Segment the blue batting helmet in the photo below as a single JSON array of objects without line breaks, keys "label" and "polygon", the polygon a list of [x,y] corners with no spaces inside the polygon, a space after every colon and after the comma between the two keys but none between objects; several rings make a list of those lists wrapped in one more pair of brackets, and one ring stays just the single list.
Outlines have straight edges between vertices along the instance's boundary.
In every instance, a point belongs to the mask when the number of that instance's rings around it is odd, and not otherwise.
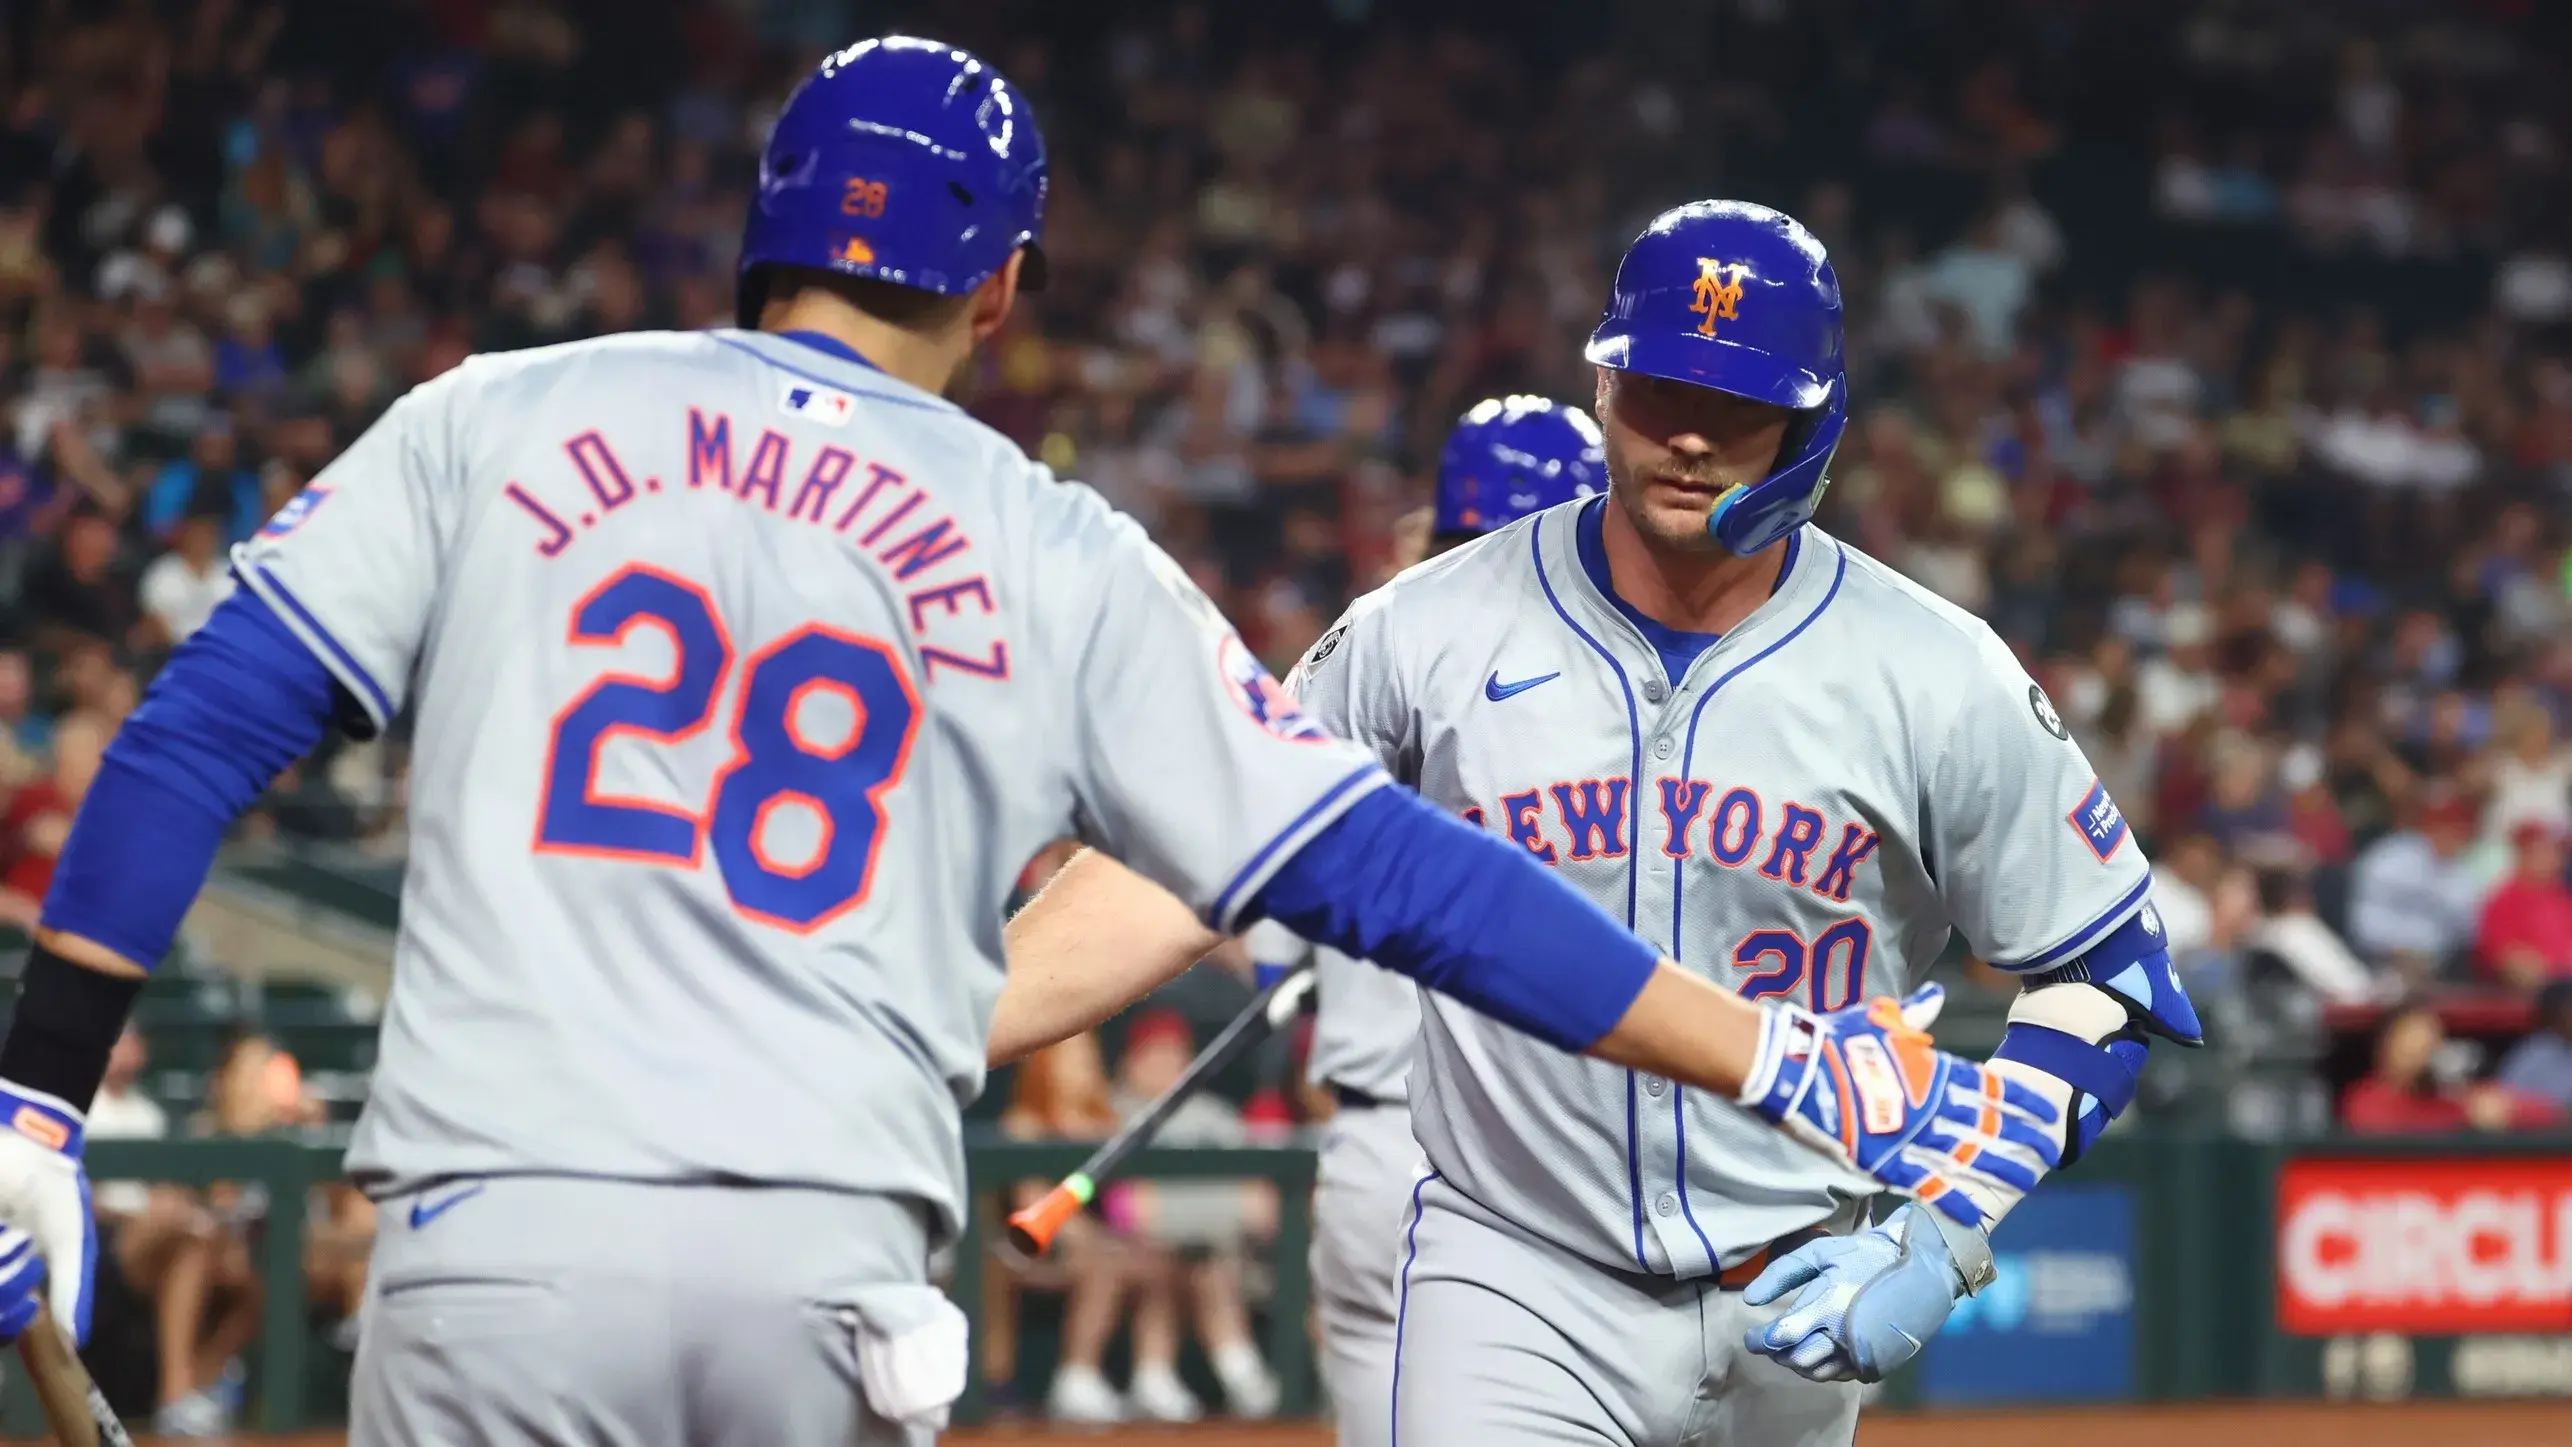
[{"label": "blue batting helmet", "polygon": [[767,290],[761,268],[778,264],[810,267],[951,296],[969,292],[1003,267],[1013,250],[1028,250],[1020,284],[1031,290],[1042,285],[1041,229],[1048,174],[1043,140],[1025,97],[998,72],[965,50],[913,37],[893,36],[863,42],[828,57],[786,100],[763,151],[757,191],[749,210],[738,267],[738,324],[754,327]]},{"label": "blue batting helmet", "polygon": [[1600,492],[1607,480],[1600,428],[1587,413],[1535,395],[1487,399],[1466,412],[1451,432],[1439,462],[1432,534],[1487,533],[1557,503]]},{"label": "blue batting helmet", "polygon": [[1708,522],[1711,533],[1734,553],[1749,557],[1811,519],[1827,481],[1826,470],[1848,420],[1841,295],[1822,243],[1794,219],[1763,205],[1703,200],[1670,210],[1655,218],[1632,243],[1620,263],[1604,314],[1584,353],[1599,366],[1697,385],[1787,408],[1799,413],[1767,478],[1721,498]]}]

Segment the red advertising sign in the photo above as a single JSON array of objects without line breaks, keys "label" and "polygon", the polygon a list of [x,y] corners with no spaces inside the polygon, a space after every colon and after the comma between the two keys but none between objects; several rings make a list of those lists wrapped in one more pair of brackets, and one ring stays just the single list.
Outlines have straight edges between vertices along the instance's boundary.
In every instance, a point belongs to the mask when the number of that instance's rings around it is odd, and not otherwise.
[{"label": "red advertising sign", "polygon": [[2278,1183],[2275,1247],[2278,1321],[2287,1332],[2303,1335],[2385,1332],[2431,1335],[2507,1332],[2572,1332],[2572,1158],[2380,1158],[2298,1158],[2287,1165]]}]

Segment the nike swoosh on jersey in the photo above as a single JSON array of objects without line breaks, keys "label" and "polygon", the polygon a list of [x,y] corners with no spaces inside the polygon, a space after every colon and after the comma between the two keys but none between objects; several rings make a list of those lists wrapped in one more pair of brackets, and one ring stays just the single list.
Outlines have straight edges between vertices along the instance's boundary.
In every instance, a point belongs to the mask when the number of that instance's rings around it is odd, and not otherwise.
[{"label": "nike swoosh on jersey", "polygon": [[475,1184],[433,1204],[424,1197],[413,1204],[409,1213],[409,1224],[413,1230],[422,1229],[456,1206],[484,1191],[485,1185]]},{"label": "nike swoosh on jersey", "polygon": [[1501,683],[1495,671],[1487,681],[1485,691],[1487,699],[1494,702],[1502,701],[1561,676],[1559,671],[1506,684]]}]

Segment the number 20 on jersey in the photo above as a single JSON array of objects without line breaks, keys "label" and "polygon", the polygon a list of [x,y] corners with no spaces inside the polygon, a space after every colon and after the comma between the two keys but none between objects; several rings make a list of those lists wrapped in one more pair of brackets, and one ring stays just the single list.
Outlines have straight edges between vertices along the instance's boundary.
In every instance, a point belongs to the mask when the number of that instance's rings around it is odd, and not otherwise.
[{"label": "number 20 on jersey", "polygon": [[[788,632],[745,661],[730,718],[733,751],[696,809],[600,793],[597,778],[601,748],[619,734],[676,745],[712,724],[734,673],[734,649],[728,630],[704,588],[640,563],[610,576],[572,609],[568,641],[575,647],[621,646],[637,628],[658,628],[672,640],[674,664],[664,679],[609,672],[594,681],[554,718],[534,843],[535,850],[686,869],[699,868],[709,845],[733,906],[750,918],[798,933],[812,932],[865,900],[885,825],[882,796],[902,777],[923,711],[896,649],[882,641],[813,624]],[[773,810],[796,804],[819,820],[819,843],[804,859],[781,862],[763,845]],[[798,730],[805,706],[818,693],[839,694],[852,720],[843,737],[815,742]]]}]

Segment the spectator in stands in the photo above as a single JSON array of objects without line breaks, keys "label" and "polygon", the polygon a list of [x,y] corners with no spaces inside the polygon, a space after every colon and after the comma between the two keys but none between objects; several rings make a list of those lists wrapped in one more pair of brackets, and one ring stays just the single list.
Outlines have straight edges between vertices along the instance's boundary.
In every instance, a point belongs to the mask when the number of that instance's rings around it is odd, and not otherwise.
[{"label": "spectator in stands", "polygon": [[228,418],[210,418],[196,434],[185,457],[164,466],[141,497],[141,522],[153,535],[175,542],[174,533],[184,519],[202,513],[217,519],[216,544],[245,539],[264,517],[257,471],[241,463],[233,426]]},{"label": "spectator in stands", "polygon": [[2537,1030],[2510,1050],[2495,1075],[2497,1083],[2548,1101],[2566,1113],[2572,1113],[2572,980],[2559,979],[2549,982],[2538,994],[2535,1012]]},{"label": "spectator in stands", "polygon": [[60,647],[76,639],[96,639],[119,645],[127,639],[138,616],[129,585],[113,572],[118,546],[115,521],[94,506],[77,507],[64,526],[54,555],[35,566],[25,586],[25,605],[39,632],[39,640]]},{"label": "spectator in stands", "polygon": [[2546,1102],[2496,1083],[2467,1084],[2443,1077],[2442,1051],[2447,1042],[2446,1028],[2433,1007],[2415,1001],[2390,1011],[2380,1029],[2373,1073],[2350,1087],[2342,1098],[2342,1120],[2349,1130],[2365,1134],[2409,1134],[2537,1128],[2550,1122],[2556,1114]]},{"label": "spectator in stands", "polygon": [[172,648],[192,634],[234,590],[234,583],[222,553],[223,521],[214,512],[194,511],[176,521],[171,530],[172,549],[146,566],[137,589],[144,616],[143,637],[151,648]]},{"label": "spectator in stands", "polygon": [[2311,886],[2299,870],[2273,866],[2256,874],[2260,920],[2246,943],[2250,952],[2274,957],[2302,985],[2327,1004],[2364,1004],[2377,999],[2380,991],[2378,980],[2314,911]]},{"label": "spectator in stands", "polygon": [[2494,731],[2497,746],[2490,764],[2489,792],[2483,819],[2484,838],[2507,841],[2520,824],[2532,821],[2543,824],[2559,835],[2572,833],[2572,751],[2557,746],[2552,718],[2540,701],[2523,693],[2495,712]]},{"label": "spectator in stands", "polygon": [[[231,1418],[223,1383],[224,1365],[257,1329],[255,1306],[245,1313],[240,1304],[256,1278],[247,1250],[232,1238],[198,1192],[174,1186],[117,1181],[100,1183],[94,1196],[103,1251],[129,1290],[149,1307],[156,1364],[155,1431],[167,1436],[204,1436],[222,1431]],[[111,1056],[109,1069],[90,1113],[89,1134],[96,1139],[161,1139],[169,1134],[169,1122],[161,1107],[136,1087],[148,1055],[141,1035],[129,1025]]]},{"label": "spectator in stands", "polygon": [[[1177,1377],[1177,1314],[1182,1294],[1191,1300],[1198,1339],[1236,1416],[1267,1417],[1276,1411],[1279,1389],[1251,1333],[1241,1287],[1244,1248],[1273,1232],[1276,1208],[1273,1190],[1260,1181],[1128,1182],[1111,1216],[1127,1233],[1180,1255],[1184,1270],[1147,1281],[1136,1307],[1133,1401],[1146,1416],[1165,1421],[1193,1420],[1203,1410]],[[1151,1103],[1179,1079],[1196,1050],[1186,1018],[1171,1010],[1153,1010],[1135,1019],[1116,1073],[1119,1115],[1129,1117]],[[1247,1133],[1238,1110],[1208,1092],[1192,1094],[1165,1122],[1157,1139],[1168,1145],[1233,1146],[1246,1143]]]},{"label": "spectator in stands", "polygon": [[54,732],[52,770],[15,791],[0,810],[0,918],[32,930],[63,844],[68,840],[71,819],[97,773],[114,725],[94,713],[68,715]]},{"label": "spectator in stands", "polygon": [[2432,979],[2464,953],[2475,937],[2485,889],[2464,855],[2475,828],[2472,810],[2450,790],[2434,794],[2415,812],[2410,826],[2386,835],[2360,853],[2353,868],[2348,928],[2353,945],[2372,962],[2415,984]]},{"label": "spectator in stands", "polygon": [[[1095,1216],[1085,1214],[1067,1223],[1047,1259],[1003,1261],[1004,1270],[987,1273],[985,1371],[987,1380],[1004,1385],[1016,1378],[1017,1301],[1027,1287],[1055,1288],[1067,1293],[1058,1366],[1047,1395],[1047,1413],[1060,1421],[1107,1425],[1127,1420],[1130,1406],[1105,1375],[1103,1361],[1125,1313],[1128,1297],[1147,1277],[1170,1270],[1169,1258],[1106,1230]],[[1018,1139],[1098,1140],[1113,1132],[1117,1122],[1100,1047],[1095,1034],[1083,1033],[1029,1056],[1015,1067],[1009,1107],[999,1121],[1002,1132]],[[1015,1190],[1017,1205],[1029,1204],[1045,1191],[1047,1182],[1022,1182]],[[1046,861],[1045,875],[1061,861]]]},{"label": "spectator in stands", "polygon": [[2511,830],[2512,872],[2485,902],[2477,934],[2476,956],[2486,974],[2512,988],[2532,994],[2552,979],[2572,977],[2572,889],[2565,884],[2566,853],[2564,836],[2545,820],[2522,820]]}]

